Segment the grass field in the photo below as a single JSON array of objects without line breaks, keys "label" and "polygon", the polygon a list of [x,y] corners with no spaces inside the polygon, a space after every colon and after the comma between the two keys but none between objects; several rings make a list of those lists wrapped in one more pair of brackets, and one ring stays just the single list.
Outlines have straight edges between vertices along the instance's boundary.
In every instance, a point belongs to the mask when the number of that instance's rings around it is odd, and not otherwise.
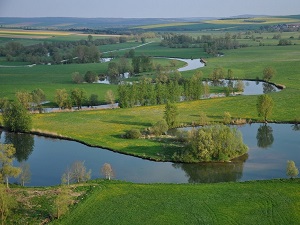
[{"label": "grass field", "polygon": [[274,180],[270,181],[259,181],[240,183],[201,184],[194,185],[184,184],[180,185],[168,184],[138,184],[114,182],[106,182],[96,186],[86,200],[82,202],[64,217],[60,220],[54,221],[51,224],[134,224],[237,224],[245,225],[250,224],[279,224],[283,225],[298,224],[300,220],[300,211],[299,207],[300,201],[299,180]]}]

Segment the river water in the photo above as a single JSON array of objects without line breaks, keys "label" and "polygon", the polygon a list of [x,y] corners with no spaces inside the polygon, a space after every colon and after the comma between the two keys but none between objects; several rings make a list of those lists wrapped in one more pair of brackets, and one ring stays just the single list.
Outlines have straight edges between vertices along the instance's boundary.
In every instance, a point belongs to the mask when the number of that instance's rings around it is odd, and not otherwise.
[{"label": "river water", "polygon": [[[286,164],[287,160],[294,160],[296,165],[300,166],[300,126],[288,124],[253,124],[237,127],[243,134],[244,142],[249,146],[249,150],[248,154],[229,163],[207,163],[189,164],[165,162],[155,162],[121,154],[112,152],[104,149],[89,147],[73,141],[60,140],[33,135],[8,133],[3,131],[0,137],[1,143],[15,143],[17,150],[16,159],[14,163],[17,167],[21,161],[29,163],[31,172],[31,182],[27,185],[34,186],[42,186],[55,185],[59,184],[62,175],[68,166],[70,166],[75,161],[84,161],[86,168],[92,170],[92,179],[102,177],[99,171],[104,163],[110,163],[115,171],[116,179],[140,183],[203,183],[220,182],[253,180],[279,178],[286,178]],[[10,182],[17,182],[17,180],[11,178]]]}]

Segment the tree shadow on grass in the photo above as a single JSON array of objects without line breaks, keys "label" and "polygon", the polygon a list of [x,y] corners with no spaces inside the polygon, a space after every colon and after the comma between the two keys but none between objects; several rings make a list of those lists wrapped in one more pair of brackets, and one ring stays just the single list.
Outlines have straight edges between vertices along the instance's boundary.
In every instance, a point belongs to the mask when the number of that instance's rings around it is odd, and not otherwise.
[{"label": "tree shadow on grass", "polygon": [[107,121],[103,121],[105,122],[115,124],[120,124],[131,125],[140,126],[149,127],[153,125],[151,123],[141,122],[134,121],[118,120],[111,120]]}]

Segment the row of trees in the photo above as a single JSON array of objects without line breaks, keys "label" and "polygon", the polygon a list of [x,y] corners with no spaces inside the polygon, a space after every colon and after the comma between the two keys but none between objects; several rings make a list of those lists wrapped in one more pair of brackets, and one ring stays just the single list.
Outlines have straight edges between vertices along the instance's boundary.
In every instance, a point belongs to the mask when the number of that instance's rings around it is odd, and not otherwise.
[{"label": "row of trees", "polygon": [[119,106],[125,108],[132,107],[136,105],[150,105],[163,104],[167,102],[177,102],[183,100],[196,100],[201,98],[203,94],[209,94],[209,89],[208,84],[203,85],[202,81],[201,76],[195,75],[189,79],[184,79],[179,82],[175,79],[176,80],[169,80],[165,83],[161,82],[157,82],[153,83],[151,79],[144,79],[139,82],[135,82],[131,84],[122,83],[118,86]]},{"label": "row of trees", "polygon": [[199,36],[196,38],[183,34],[182,35],[174,34],[167,34],[163,35],[163,39],[161,42],[161,46],[163,46],[173,48],[181,48],[200,47],[204,48],[204,49],[206,53],[216,55],[220,50],[227,49],[232,49],[236,48],[245,47],[244,45],[240,45],[238,41],[237,40],[237,36],[232,37],[230,33],[226,33],[224,37],[216,37],[209,35],[205,35]]}]

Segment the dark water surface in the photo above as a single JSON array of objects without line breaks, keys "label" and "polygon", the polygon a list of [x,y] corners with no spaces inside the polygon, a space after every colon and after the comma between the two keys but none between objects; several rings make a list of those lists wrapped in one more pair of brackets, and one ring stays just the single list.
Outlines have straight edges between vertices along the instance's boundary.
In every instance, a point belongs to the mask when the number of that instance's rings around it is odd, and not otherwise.
[{"label": "dark water surface", "polygon": [[[16,159],[14,163],[17,167],[21,161],[25,161],[30,164],[31,176],[31,182],[27,185],[34,186],[40,186],[55,185],[59,184],[62,175],[68,166],[77,160],[84,161],[87,168],[92,170],[92,178],[103,177],[100,174],[100,169],[104,163],[110,163],[115,171],[116,179],[140,183],[151,183],[155,182],[172,183],[180,183],[241,181],[261,179],[286,178],[286,164],[287,160],[294,160],[297,166],[300,166],[300,134],[299,127],[289,124],[253,124],[243,126],[237,128],[242,132],[245,143],[249,146],[249,150],[248,154],[230,163],[210,163],[188,164],[164,162],[154,162],[112,152],[104,149],[88,147],[77,142],[47,138],[34,135],[8,133],[3,131],[0,137],[1,143],[14,143],[17,149]],[[10,179],[11,183],[17,180]]]}]

